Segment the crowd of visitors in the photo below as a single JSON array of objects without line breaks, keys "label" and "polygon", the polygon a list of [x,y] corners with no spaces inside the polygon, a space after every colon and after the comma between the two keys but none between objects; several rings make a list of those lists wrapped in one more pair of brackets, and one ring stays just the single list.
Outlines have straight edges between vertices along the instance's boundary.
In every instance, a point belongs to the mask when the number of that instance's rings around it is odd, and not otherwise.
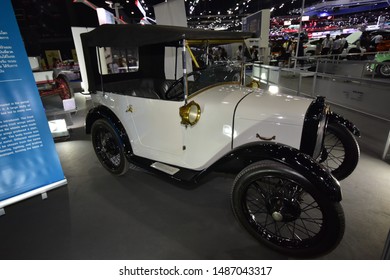
[{"label": "crowd of visitors", "polygon": [[[316,46],[315,51],[310,54],[316,55],[332,55],[335,57],[348,51],[349,44],[346,38],[349,35],[345,34],[337,35],[333,37],[328,33],[326,36],[315,41]],[[283,65],[289,63],[291,57],[299,56],[300,57],[304,56],[304,46],[305,40],[300,40],[299,46],[297,47],[298,39],[288,39],[284,41],[271,42],[271,53],[278,62],[282,62]],[[354,43],[353,48],[360,49],[364,52],[368,52],[370,53],[380,51],[389,51],[388,46],[386,50],[382,48],[384,40],[390,41],[390,30],[388,36],[383,37],[382,32],[384,31],[362,31],[359,39]],[[297,60],[302,66],[304,60]],[[347,51],[343,50],[347,48]]]}]

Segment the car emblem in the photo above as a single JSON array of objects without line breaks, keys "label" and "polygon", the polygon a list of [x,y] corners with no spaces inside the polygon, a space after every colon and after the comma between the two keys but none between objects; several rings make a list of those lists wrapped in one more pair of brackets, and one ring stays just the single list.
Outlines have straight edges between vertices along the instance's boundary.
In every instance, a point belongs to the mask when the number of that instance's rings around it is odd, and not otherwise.
[{"label": "car emblem", "polygon": [[128,108],[127,106],[126,112],[128,112],[133,113],[133,109],[132,105],[128,105]]}]

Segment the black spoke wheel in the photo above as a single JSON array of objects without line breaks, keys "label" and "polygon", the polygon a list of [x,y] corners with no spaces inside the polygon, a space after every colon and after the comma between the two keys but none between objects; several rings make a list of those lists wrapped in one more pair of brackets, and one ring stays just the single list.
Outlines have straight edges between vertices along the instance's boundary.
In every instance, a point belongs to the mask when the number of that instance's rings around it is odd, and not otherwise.
[{"label": "black spoke wheel", "polygon": [[121,175],[125,173],[129,168],[129,164],[125,156],[124,149],[122,142],[115,129],[107,120],[103,119],[98,119],[92,126],[91,132],[92,138],[92,143],[96,154],[99,160],[104,167],[111,173],[117,175]]},{"label": "black spoke wheel", "polygon": [[319,160],[319,162],[327,168],[338,180],[342,180],[349,176],[355,169],[359,160],[360,156],[360,151],[359,146],[355,138],[352,133],[343,126],[337,123],[329,123],[326,130],[324,141],[324,148]]},{"label": "black spoke wheel", "polygon": [[343,210],[338,202],[331,201],[304,177],[285,165],[270,161],[256,162],[241,171],[234,182],[231,200],[234,214],[243,227],[256,238],[264,244],[285,254],[297,257],[312,257],[329,252],[338,245],[344,233],[345,223]]}]

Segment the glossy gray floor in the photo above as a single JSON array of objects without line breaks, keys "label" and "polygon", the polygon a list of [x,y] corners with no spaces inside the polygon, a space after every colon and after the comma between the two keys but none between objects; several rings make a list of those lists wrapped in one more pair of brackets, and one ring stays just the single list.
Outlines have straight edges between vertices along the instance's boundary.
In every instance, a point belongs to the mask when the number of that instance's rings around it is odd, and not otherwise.
[{"label": "glossy gray floor", "polygon": [[[235,220],[230,209],[230,192],[233,178],[218,174],[213,174],[202,184],[196,187],[183,187],[141,171],[131,170],[123,177],[113,177],[102,168],[93,151],[90,140],[84,133],[83,128],[73,129],[70,140],[56,144],[64,172],[68,180],[68,185],[49,192],[46,200],[37,197],[6,207],[6,215],[0,217],[0,259],[286,259],[288,258],[261,245],[242,229]],[[343,205],[346,218],[346,231],[341,244],[332,252],[318,259],[380,259],[390,224],[390,168],[389,164],[369,154],[363,152],[357,170],[348,178],[342,182],[343,194]]]}]

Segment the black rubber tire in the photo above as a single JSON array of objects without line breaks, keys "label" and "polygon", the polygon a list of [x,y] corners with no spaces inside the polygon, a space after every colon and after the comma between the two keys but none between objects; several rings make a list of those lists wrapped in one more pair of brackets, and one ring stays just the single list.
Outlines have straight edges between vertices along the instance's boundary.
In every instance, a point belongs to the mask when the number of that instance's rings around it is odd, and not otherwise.
[{"label": "black rubber tire", "polygon": [[347,128],[342,125],[338,123],[329,123],[326,130],[324,142],[324,147],[325,153],[322,154],[319,162],[329,170],[336,179],[342,180],[349,176],[355,169],[358,163],[360,156],[360,151],[358,143],[354,136]]},{"label": "black rubber tire", "polygon": [[[390,65],[378,65],[376,70],[378,74],[382,77],[385,77],[386,78],[390,77]],[[385,62],[390,62],[388,61],[387,61]]]},{"label": "black rubber tire", "polygon": [[115,129],[107,120],[103,119],[99,119],[94,122],[91,129],[92,143],[96,154],[103,167],[113,174],[119,176],[125,174],[129,167],[129,163],[125,156],[124,149],[122,142]]},{"label": "black rubber tire", "polygon": [[358,49],[350,49],[348,53],[347,60],[361,60],[361,51]]},{"label": "black rubber tire", "polygon": [[[309,258],[324,254],[334,249],[342,239],[345,227],[344,213],[340,203],[331,201],[303,176],[284,164],[271,161],[259,161],[245,168],[238,174],[234,182],[231,197],[232,208],[235,216],[243,227],[258,240],[267,246],[278,251],[283,254],[300,258]],[[283,214],[284,221],[276,221],[273,217],[271,207],[269,202],[283,197],[293,205],[290,209],[298,210],[299,214],[293,215]],[[288,202],[280,209],[289,209]],[[281,206],[285,202],[273,205]],[[321,214],[322,220],[318,219]],[[278,235],[274,234],[279,230]]]}]

